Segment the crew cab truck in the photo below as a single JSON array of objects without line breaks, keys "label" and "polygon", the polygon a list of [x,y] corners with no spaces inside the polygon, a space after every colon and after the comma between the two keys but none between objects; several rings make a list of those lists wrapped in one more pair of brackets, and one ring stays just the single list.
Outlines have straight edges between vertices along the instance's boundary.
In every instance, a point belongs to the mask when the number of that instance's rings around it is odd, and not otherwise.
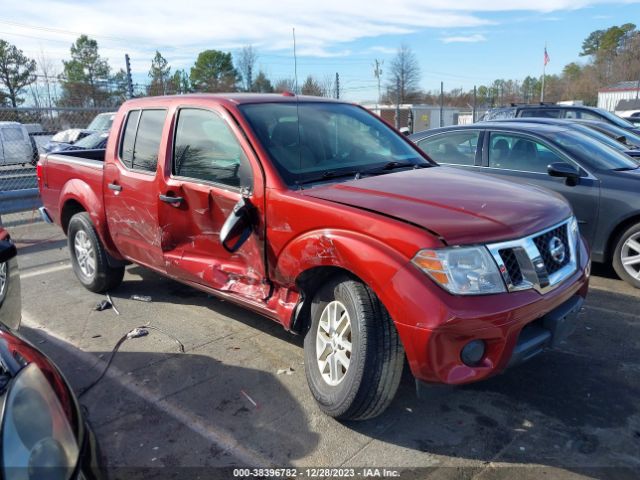
[{"label": "crew cab truck", "polygon": [[296,95],[200,95],[136,99],[124,103],[118,112],[105,150],[42,155],[37,168],[44,218],[58,224],[67,235],[73,269],[79,281],[92,292],[103,292],[117,287],[129,261],[272,318],[288,330],[304,335],[305,369],[309,388],[323,411],[339,419],[368,419],[381,413],[391,402],[399,385],[405,357],[418,382],[460,384],[482,380],[557,344],[569,334],[588,289],[589,256],[570,208],[562,198],[546,190],[510,183],[437,165],[408,140],[366,109],[346,103]]}]

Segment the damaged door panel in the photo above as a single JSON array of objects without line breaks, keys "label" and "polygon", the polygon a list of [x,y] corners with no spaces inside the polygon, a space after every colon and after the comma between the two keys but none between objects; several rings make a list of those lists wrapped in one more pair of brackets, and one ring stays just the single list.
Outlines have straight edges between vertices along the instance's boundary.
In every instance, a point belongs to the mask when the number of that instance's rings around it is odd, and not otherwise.
[{"label": "damaged door panel", "polygon": [[162,194],[170,198],[180,198],[180,202],[172,202],[160,199],[158,204],[163,256],[168,274],[218,290],[236,293],[255,300],[264,300],[269,296],[270,288],[264,267],[260,215],[256,214],[252,217],[251,233],[243,244],[233,253],[224,247],[220,238],[220,230],[234,210],[236,204],[253,190],[253,176],[251,166],[243,149],[221,113],[209,110],[190,108],[178,110],[170,173],[162,188]]},{"label": "damaged door panel", "polygon": [[165,271],[161,245],[161,231],[158,226],[157,184],[156,173],[163,128],[167,110],[153,109],[133,110],[128,115],[118,153],[118,161],[106,163],[104,171],[104,201],[108,226],[120,253],[125,257],[163,272]]}]

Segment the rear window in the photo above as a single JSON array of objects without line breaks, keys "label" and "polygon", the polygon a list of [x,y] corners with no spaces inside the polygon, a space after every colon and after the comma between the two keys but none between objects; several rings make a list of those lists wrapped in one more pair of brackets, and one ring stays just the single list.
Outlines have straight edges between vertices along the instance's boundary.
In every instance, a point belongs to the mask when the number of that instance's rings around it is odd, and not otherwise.
[{"label": "rear window", "polygon": [[166,110],[155,110],[131,111],[127,118],[120,150],[120,157],[123,164],[128,168],[151,172],[155,172],[157,164],[162,132],[166,115]]},{"label": "rear window", "polygon": [[23,141],[24,137],[22,129],[19,127],[3,127],[2,132],[5,141]]}]

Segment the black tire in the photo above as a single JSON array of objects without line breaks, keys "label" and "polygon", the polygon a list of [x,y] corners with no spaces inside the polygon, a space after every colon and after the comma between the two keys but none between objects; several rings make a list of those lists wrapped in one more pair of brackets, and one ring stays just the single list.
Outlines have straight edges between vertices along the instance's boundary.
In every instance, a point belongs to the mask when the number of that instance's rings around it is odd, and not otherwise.
[{"label": "black tire", "polygon": [[[124,274],[124,267],[111,267],[108,263],[107,254],[96,232],[88,212],[81,212],[74,215],[70,220],[67,233],[68,239],[68,245],[73,269],[75,274],[84,287],[93,292],[102,293],[110,290],[118,286],[122,281]],[[95,267],[92,274],[85,273],[81,267],[75,245],[76,238],[82,231],[93,250]]]},{"label": "black tire", "polygon": [[[628,228],[618,237],[613,255],[612,263],[615,271],[620,278],[631,285],[637,288],[640,288],[640,264],[633,265],[631,269],[639,272],[639,276],[635,277],[626,269],[622,262],[622,256],[629,247],[624,245],[633,237],[636,242],[640,243],[640,222]],[[640,256],[640,251],[638,247],[630,249],[636,254]],[[627,256],[632,252],[626,251]]]},{"label": "black tire", "polygon": [[[304,341],[305,367],[306,376],[311,392],[323,411],[334,418],[342,420],[363,420],[378,416],[385,410],[394,398],[401,379],[404,362],[404,352],[394,324],[388,313],[375,294],[363,283],[345,275],[331,278],[317,292],[312,302],[310,311],[311,324]],[[350,361],[345,373],[341,367],[342,380],[334,385],[330,384],[331,379],[325,380],[316,354],[320,319],[327,306],[334,301],[340,302],[348,314],[351,345]]]}]

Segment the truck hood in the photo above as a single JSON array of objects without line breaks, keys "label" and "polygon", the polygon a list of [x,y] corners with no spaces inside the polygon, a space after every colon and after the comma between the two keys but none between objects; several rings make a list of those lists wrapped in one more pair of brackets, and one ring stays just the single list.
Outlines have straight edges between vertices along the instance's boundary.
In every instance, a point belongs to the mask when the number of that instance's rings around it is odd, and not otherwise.
[{"label": "truck hood", "polygon": [[371,211],[419,226],[436,234],[450,245],[485,243],[513,239],[531,234],[560,222],[571,215],[571,208],[561,196],[548,190],[532,186],[523,186],[480,174],[447,167],[435,167],[425,169],[405,171],[334,184],[318,186],[304,191],[304,195]]}]

